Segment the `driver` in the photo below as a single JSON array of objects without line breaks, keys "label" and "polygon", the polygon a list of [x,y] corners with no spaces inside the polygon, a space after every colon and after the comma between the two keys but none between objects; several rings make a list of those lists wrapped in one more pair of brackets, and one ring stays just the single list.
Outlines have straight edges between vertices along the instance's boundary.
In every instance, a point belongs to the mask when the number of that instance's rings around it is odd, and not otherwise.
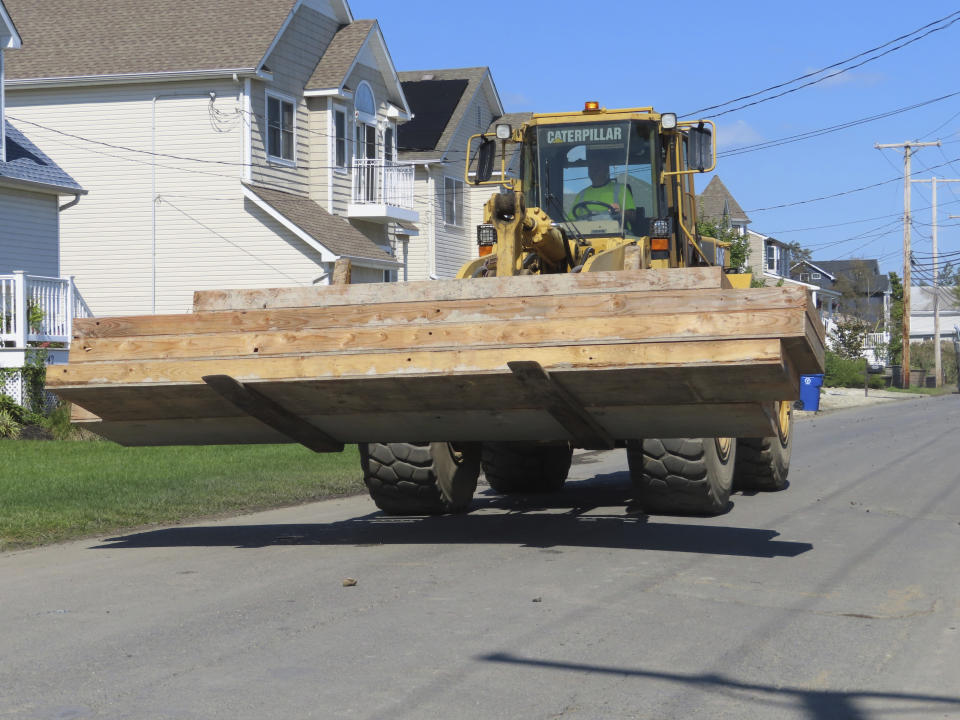
[{"label": "driver", "polygon": [[581,219],[609,211],[614,218],[618,218],[622,209],[630,221],[635,213],[635,202],[627,187],[610,178],[609,165],[602,155],[596,153],[588,156],[588,172],[591,184],[579,192],[575,199],[571,213],[572,219]]}]

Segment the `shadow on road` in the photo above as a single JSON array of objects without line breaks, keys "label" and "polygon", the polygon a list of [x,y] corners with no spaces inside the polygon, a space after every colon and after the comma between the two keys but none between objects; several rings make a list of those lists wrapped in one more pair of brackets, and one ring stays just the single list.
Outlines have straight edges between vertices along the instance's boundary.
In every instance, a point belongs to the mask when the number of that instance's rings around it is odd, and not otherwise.
[{"label": "shadow on road", "polygon": [[547,495],[501,496],[484,487],[478,493],[472,514],[436,517],[391,517],[378,512],[351,519],[329,523],[298,524],[222,525],[179,527],[135,533],[111,538],[97,548],[123,548],[232,546],[240,548],[258,548],[273,545],[305,544],[310,545],[503,544],[540,548],[563,546],[654,550],[763,558],[794,557],[813,549],[812,543],[779,541],[775,530],[710,525],[709,521],[681,522],[679,517],[659,522],[629,508],[629,484],[623,484],[624,473],[613,473],[578,482],[570,482],[563,491]]},{"label": "shadow on road", "polygon": [[738,696],[754,705],[768,705],[771,715],[783,713],[785,705],[798,706],[810,720],[865,720],[869,717],[875,717],[876,707],[870,710],[857,707],[857,701],[873,701],[883,707],[883,714],[916,717],[921,714],[930,714],[939,717],[956,717],[960,710],[960,697],[956,696],[862,690],[823,690],[778,684],[774,685],[744,682],[718,674],[690,674],[527,658],[505,653],[494,653],[478,657],[481,661],[525,667],[610,675],[622,678],[634,677],[673,683],[702,690],[713,690],[732,696]]}]

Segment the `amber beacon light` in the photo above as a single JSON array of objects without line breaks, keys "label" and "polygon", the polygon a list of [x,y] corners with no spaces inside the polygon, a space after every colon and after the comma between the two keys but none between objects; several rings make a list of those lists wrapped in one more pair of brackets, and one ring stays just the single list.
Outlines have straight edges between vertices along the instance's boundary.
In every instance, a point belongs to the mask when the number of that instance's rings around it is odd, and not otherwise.
[{"label": "amber beacon light", "polygon": [[586,101],[584,107],[584,112],[595,112],[600,110],[600,105],[598,101]]}]

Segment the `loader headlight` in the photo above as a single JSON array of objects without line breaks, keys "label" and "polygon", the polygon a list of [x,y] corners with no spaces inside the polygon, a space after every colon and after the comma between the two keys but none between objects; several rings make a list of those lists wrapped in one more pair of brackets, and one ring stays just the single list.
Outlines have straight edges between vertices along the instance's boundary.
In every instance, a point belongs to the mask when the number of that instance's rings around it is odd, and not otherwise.
[{"label": "loader headlight", "polygon": [[512,127],[508,124],[496,124],[496,137],[501,140],[509,140],[512,135]]},{"label": "loader headlight", "polygon": [[477,244],[481,247],[491,247],[496,243],[497,239],[496,229],[493,224],[481,224],[477,226]]},{"label": "loader headlight", "polygon": [[663,113],[661,116],[661,127],[666,130],[670,130],[676,128],[677,124],[677,117],[675,113]]},{"label": "loader headlight", "polygon": [[667,238],[671,237],[673,233],[672,222],[672,218],[668,217],[666,218],[658,218],[651,220],[650,227],[650,236],[658,238]]}]

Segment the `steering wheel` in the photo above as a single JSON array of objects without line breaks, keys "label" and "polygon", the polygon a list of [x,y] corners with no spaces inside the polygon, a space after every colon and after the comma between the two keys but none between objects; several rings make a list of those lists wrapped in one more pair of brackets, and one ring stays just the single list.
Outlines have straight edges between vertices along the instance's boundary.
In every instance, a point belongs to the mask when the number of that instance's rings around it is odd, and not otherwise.
[{"label": "steering wheel", "polygon": [[[587,219],[595,215],[600,214],[605,211],[614,216],[619,215],[619,211],[612,205],[601,201],[589,200],[585,200],[575,204],[571,210],[571,215],[577,219]],[[587,206],[599,206],[602,210],[592,210]]]}]

